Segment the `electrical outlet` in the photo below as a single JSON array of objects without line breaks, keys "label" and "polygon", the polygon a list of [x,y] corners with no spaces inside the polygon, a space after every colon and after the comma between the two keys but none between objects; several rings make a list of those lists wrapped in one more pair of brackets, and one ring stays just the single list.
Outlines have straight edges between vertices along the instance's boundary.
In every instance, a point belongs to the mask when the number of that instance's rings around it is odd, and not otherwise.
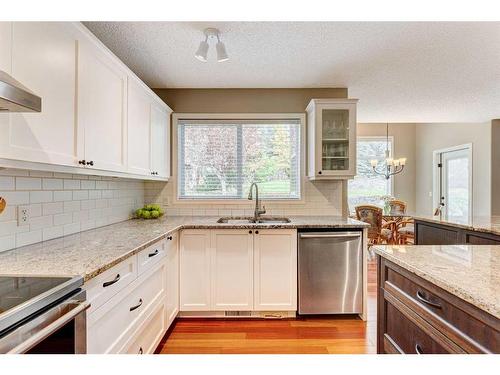
[{"label": "electrical outlet", "polygon": [[18,226],[29,224],[30,216],[30,210],[29,206],[18,206],[18,217],[17,215],[18,221]]}]

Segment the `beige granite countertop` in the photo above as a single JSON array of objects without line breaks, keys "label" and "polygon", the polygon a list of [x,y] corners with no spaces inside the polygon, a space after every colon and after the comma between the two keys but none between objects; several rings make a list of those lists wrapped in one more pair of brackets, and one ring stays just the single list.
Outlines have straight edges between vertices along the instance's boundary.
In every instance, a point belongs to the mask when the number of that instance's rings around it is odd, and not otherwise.
[{"label": "beige granite countertop", "polygon": [[445,220],[438,217],[421,215],[415,214],[417,215],[408,215],[417,220],[446,225],[453,226],[459,228],[480,232],[495,234],[500,235],[500,216],[475,216],[470,219],[465,220],[462,218],[453,217]]},{"label": "beige granite countertop", "polygon": [[447,245],[385,246],[377,245],[372,248],[377,254],[417,275],[500,319],[500,245]]},{"label": "beige granite countertop", "polygon": [[325,216],[313,217],[307,216],[291,217],[291,223],[281,224],[217,224],[217,217],[171,216],[155,220],[130,220],[95,229],[7,251],[0,253],[0,275],[81,275],[87,281],[173,232],[182,229],[210,229],[217,228],[221,229],[248,228],[262,229],[267,228],[364,228],[366,224],[352,219],[333,216]]}]

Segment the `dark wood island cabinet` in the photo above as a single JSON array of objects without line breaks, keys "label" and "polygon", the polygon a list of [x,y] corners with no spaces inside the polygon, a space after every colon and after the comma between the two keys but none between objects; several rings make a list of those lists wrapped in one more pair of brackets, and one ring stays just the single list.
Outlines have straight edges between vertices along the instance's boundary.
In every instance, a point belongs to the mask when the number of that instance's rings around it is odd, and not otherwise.
[{"label": "dark wood island cabinet", "polygon": [[415,218],[415,244],[420,245],[443,245],[466,244],[489,245],[500,245],[500,235],[493,232],[488,232],[482,229],[477,229],[472,226],[468,226],[460,224],[455,224],[450,222],[435,220],[427,220]]}]

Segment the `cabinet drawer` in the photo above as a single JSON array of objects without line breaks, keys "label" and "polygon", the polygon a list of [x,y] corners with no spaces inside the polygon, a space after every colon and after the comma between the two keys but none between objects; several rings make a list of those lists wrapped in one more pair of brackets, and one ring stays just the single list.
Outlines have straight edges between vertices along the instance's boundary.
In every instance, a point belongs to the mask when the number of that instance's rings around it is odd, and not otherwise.
[{"label": "cabinet drawer", "polygon": [[489,351],[496,352],[500,351],[500,334],[498,329],[482,320],[475,314],[467,312],[464,308],[471,310],[471,306],[444,291],[432,286],[415,276],[392,264],[387,266],[386,277],[383,288],[419,314],[439,330],[446,331],[450,338],[467,351],[472,353]]},{"label": "cabinet drawer", "polygon": [[384,351],[387,353],[395,353],[397,352],[409,354],[443,354],[450,353],[440,343],[435,340],[416,324],[409,319],[400,311],[390,303],[386,303],[386,313],[387,319],[386,332],[384,332]]},{"label": "cabinet drawer", "polygon": [[146,320],[149,312],[154,306],[161,302],[165,294],[165,266],[161,265],[140,277],[128,287],[115,296],[93,313],[88,315],[87,322],[88,327],[87,332],[87,349],[88,353],[115,353],[128,340],[131,333]]},{"label": "cabinet drawer", "polygon": [[141,326],[122,352],[126,354],[152,354],[155,350],[164,334],[166,330],[166,326],[165,317],[166,317],[165,304],[160,303],[152,312],[142,327]]},{"label": "cabinet drawer", "polygon": [[86,314],[90,314],[127,286],[134,280],[137,278],[137,259],[135,255],[122,262],[85,283],[85,288],[87,292],[87,299],[92,305]]},{"label": "cabinet drawer", "polygon": [[166,245],[165,240],[161,240],[138,253],[137,257],[138,261],[138,274],[140,275],[144,273],[144,272],[152,267],[156,264],[162,259],[163,259],[166,253]]}]

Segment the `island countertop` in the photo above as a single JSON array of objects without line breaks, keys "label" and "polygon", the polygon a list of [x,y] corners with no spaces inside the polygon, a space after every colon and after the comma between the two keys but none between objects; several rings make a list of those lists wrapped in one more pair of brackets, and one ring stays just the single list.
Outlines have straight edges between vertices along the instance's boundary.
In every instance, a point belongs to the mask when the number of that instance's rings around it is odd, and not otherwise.
[{"label": "island countertop", "polygon": [[428,222],[438,224],[446,225],[454,227],[478,232],[489,233],[493,234],[500,235],[500,216],[474,216],[468,219],[453,217],[446,219],[442,219],[438,217],[421,215],[416,214],[414,215],[408,215],[416,220]]},{"label": "island countertop", "polygon": [[500,318],[500,245],[425,245],[403,246],[389,245],[385,246],[377,245],[372,248],[377,254],[473,305],[489,313],[497,318]]},{"label": "island countertop", "polygon": [[130,220],[91,230],[7,251],[0,253],[0,274],[7,275],[72,275],[81,275],[87,281],[131,256],[180,229],[280,229],[303,228],[365,228],[367,224],[353,219],[336,216],[305,216],[291,217],[291,223],[245,223],[231,224],[217,223],[217,217],[171,216],[153,220]]}]

